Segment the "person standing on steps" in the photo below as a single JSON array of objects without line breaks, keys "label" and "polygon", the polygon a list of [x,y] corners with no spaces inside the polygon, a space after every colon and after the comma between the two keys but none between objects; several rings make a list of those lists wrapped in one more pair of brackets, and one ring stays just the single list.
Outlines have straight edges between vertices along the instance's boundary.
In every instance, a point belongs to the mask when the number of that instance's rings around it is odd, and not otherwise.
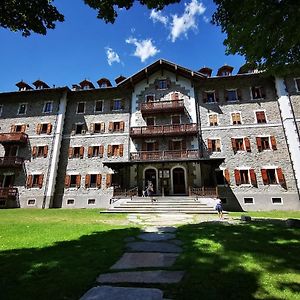
[{"label": "person standing on steps", "polygon": [[223,213],[222,202],[223,201],[219,200],[218,201],[215,208],[216,209],[218,213],[219,219],[223,219]]},{"label": "person standing on steps", "polygon": [[147,193],[150,198],[152,203],[154,202],[153,196],[153,192],[154,190],[152,181],[148,181],[147,192]]}]

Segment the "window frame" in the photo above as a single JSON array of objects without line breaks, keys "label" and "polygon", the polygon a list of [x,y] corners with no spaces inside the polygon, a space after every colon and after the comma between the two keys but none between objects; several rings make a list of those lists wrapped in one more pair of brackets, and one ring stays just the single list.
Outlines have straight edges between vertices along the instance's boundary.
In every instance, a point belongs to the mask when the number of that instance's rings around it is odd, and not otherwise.
[{"label": "window frame", "polygon": [[[230,111],[230,116],[231,120],[230,118],[231,125],[237,126],[238,125],[243,125],[242,115],[241,111],[232,111],[231,113]],[[233,118],[233,114],[236,115],[238,114],[239,116],[240,123],[234,124]]]},{"label": "window frame", "polygon": [[229,100],[228,94],[226,94],[227,101],[225,98],[225,101],[229,103],[234,103],[239,101],[238,92],[237,88],[232,88],[234,89],[225,89],[226,93],[231,92],[235,92],[235,100]]},{"label": "window frame", "polygon": [[[168,83],[167,79],[157,79],[157,90],[167,90],[168,88]],[[165,84],[160,84],[163,83]]]},{"label": "window frame", "polygon": [[[53,101],[45,101],[44,104],[43,109],[43,113],[48,114],[52,113],[53,111]],[[50,111],[46,111],[47,104],[50,104],[51,106],[51,110]]]},{"label": "window frame", "polygon": [[[205,90],[204,92],[206,95],[206,102],[204,103],[212,104],[217,103],[216,92],[215,90]],[[214,101],[209,101],[208,94],[213,94]]]},{"label": "window frame", "polygon": [[[246,205],[255,205],[254,197],[243,197],[243,204]],[[250,202],[246,203],[245,200],[246,199],[252,199],[252,200],[251,204]]]},{"label": "window frame", "polygon": [[[113,102],[112,112],[113,111],[122,111],[123,110],[122,105],[122,98],[117,98],[112,100]],[[115,104],[117,100],[118,102],[119,100],[120,106],[120,108],[116,108]]]},{"label": "window frame", "polygon": [[[218,126],[219,124],[219,114],[217,113],[209,113],[207,114],[208,118],[208,126],[213,127]],[[217,121],[217,122],[216,124],[212,124],[211,126],[210,118],[211,116],[215,116]]]},{"label": "window frame", "polygon": [[[17,115],[26,115],[28,106],[28,103],[24,103],[26,102],[22,103],[19,103],[18,111]],[[23,104],[25,107],[25,109],[23,113],[20,113],[20,109]]]},{"label": "window frame", "polygon": [[[76,114],[84,114],[86,109],[86,102],[84,101],[79,101],[78,103],[77,101]],[[82,104],[83,104],[83,111],[81,112],[78,111],[79,105]]]},{"label": "window frame", "polygon": [[[271,197],[271,204],[274,205],[283,205],[283,198],[281,197]],[[275,203],[274,204],[273,199],[279,199],[282,201],[279,203]]]},{"label": "window frame", "polygon": [[[264,99],[263,93],[262,91],[263,87],[258,85],[253,85],[255,86],[250,86],[250,92],[251,100],[260,100]],[[259,89],[259,91],[260,97],[254,98],[253,95],[253,91],[254,87],[255,89]]]},{"label": "window frame", "polygon": [[[100,113],[104,111],[104,100],[95,100],[94,109],[94,113]],[[100,110],[96,110],[97,104],[98,103],[102,103],[101,108],[101,112]]]},{"label": "window frame", "polygon": [[[75,205],[75,199],[71,198],[70,199],[66,199],[66,205]],[[67,203],[70,201],[72,201],[72,203]]]},{"label": "window frame", "polygon": [[[256,110],[254,111],[254,115],[256,122],[256,124],[264,124],[268,123],[267,115],[266,114],[266,110]],[[264,113],[265,121],[266,122],[258,122],[257,115],[257,113]]]}]

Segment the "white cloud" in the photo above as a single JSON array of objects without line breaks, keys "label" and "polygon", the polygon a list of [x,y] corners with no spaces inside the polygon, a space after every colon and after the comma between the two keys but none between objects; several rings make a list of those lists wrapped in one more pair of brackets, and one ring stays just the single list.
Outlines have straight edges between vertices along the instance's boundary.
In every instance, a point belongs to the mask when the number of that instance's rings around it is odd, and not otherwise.
[{"label": "white cloud", "polygon": [[209,23],[210,21],[210,20],[207,16],[203,16],[203,20],[205,23]]},{"label": "white cloud", "polygon": [[197,0],[192,0],[189,4],[185,4],[185,9],[183,15],[179,17],[180,16],[174,15],[172,16],[171,31],[170,35],[172,42],[175,42],[177,38],[179,38],[183,33],[186,37],[189,29],[197,29],[196,18],[196,16],[201,15],[205,12],[206,8],[202,2],[198,2]]},{"label": "white cloud", "polygon": [[168,22],[168,17],[163,15],[161,11],[157,11],[153,9],[154,10],[151,10],[150,18],[154,23],[159,22],[165,25],[166,26]]},{"label": "white cloud", "polygon": [[119,63],[121,62],[119,56],[112,48],[108,47],[104,48],[106,49],[107,61],[110,66],[113,64],[111,63],[117,62],[115,63]]},{"label": "white cloud", "polygon": [[133,55],[140,58],[141,62],[147,61],[146,60],[150,57],[155,56],[156,54],[160,52],[153,44],[151,39],[139,40],[138,40],[135,38],[131,37],[126,40],[126,43],[135,45],[136,47],[135,51]]}]

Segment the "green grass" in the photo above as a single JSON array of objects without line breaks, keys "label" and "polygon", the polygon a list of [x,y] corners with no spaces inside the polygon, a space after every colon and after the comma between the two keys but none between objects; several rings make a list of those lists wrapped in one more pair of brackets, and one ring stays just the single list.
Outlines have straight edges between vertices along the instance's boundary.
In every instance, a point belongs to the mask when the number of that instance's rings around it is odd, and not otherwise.
[{"label": "green grass", "polygon": [[284,225],[262,221],[242,224],[230,225],[222,222],[208,223],[203,223],[196,225],[186,225],[179,228],[178,236],[184,243],[184,251],[180,258],[177,262],[175,268],[186,270],[186,275],[181,283],[168,289],[167,297],[174,299],[237,299],[300,299],[300,258],[299,254],[300,244],[300,229],[287,229]]},{"label": "green grass", "polygon": [[77,299],[92,286],[97,276],[101,273],[107,272],[110,266],[122,255],[124,246],[124,238],[137,234],[138,228],[130,228],[124,215],[100,215],[98,210],[0,210],[0,299]]},{"label": "green grass", "polygon": [[230,212],[229,215],[233,217],[239,217],[242,215],[248,215],[252,217],[265,218],[280,218],[284,219],[293,218],[299,218],[300,220],[300,211],[278,211],[275,210],[271,211],[263,211],[243,212]]}]

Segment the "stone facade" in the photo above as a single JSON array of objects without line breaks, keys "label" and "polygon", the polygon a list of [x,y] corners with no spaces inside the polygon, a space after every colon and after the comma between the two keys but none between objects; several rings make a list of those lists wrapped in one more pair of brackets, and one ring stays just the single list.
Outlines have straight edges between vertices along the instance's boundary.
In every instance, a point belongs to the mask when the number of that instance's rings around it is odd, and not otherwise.
[{"label": "stone facade", "polygon": [[[297,177],[299,167],[294,158],[297,152],[295,145],[299,145],[300,95],[295,77],[284,79],[288,96],[280,94],[274,78],[255,73],[209,77],[165,61],[160,60],[119,83],[116,87],[93,88],[93,84],[85,80],[73,90],[66,88],[48,88],[0,94],[0,161],[0,207],[36,207],[93,208],[108,207],[115,191],[136,188],[140,194],[145,190],[149,181],[153,181],[155,195],[187,195],[194,189],[215,190],[224,203],[224,208],[230,210],[249,210],[300,209],[299,192]],[[291,111],[287,125],[282,108],[287,98]],[[293,138],[293,147],[287,128],[296,127],[298,141]],[[18,134],[12,134],[13,131],[23,131],[23,138],[29,136],[26,142],[17,140]],[[83,84],[89,85],[87,90]]]}]

